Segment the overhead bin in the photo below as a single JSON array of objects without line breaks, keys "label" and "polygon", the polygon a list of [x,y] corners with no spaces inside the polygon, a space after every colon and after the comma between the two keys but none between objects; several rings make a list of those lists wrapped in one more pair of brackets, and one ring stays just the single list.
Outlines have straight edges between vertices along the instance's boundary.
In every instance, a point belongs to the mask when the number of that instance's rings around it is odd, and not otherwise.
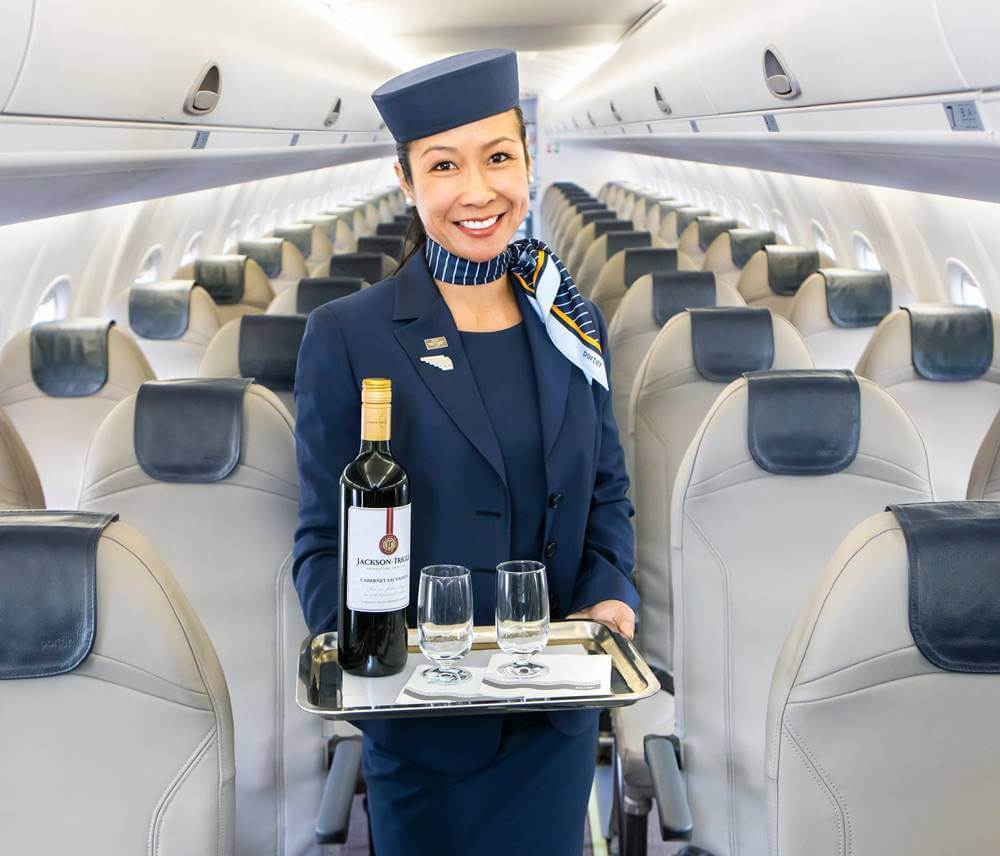
[{"label": "overhead bin", "polygon": [[[36,0],[31,39],[19,80],[4,108],[4,113],[21,115],[346,132],[379,132],[381,122],[369,96],[370,88],[395,73],[395,68],[337,29],[330,12],[318,3],[245,3],[233,1],[175,0],[168,3],[137,3],[132,0],[92,0],[86,3],[68,3],[63,0]],[[15,39],[10,31],[8,6],[12,0],[6,0],[0,47]],[[14,0],[14,31],[19,26],[27,0]],[[10,59],[5,51],[0,51],[0,93]]]},{"label": "overhead bin", "polygon": [[938,13],[941,25],[960,70],[970,88],[996,87],[1000,83],[1000,51],[997,44],[1000,31],[1000,3],[977,0],[938,0]]},{"label": "overhead bin", "polygon": [[0,110],[6,102],[15,83],[26,49],[31,27],[32,0],[4,0],[2,13],[3,19],[0,29]]}]

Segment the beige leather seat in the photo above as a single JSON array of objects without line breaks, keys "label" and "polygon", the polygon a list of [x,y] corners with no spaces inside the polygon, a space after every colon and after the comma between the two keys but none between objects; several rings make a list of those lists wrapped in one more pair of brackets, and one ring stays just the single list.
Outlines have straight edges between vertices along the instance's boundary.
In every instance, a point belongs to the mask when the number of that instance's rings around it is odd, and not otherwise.
[{"label": "beige leather seat", "polygon": [[273,391],[294,418],[296,412],[293,392],[298,352],[305,329],[306,317],[298,314],[279,315],[265,314],[234,319],[221,328],[208,347],[200,367],[199,376],[207,378],[249,378]]},{"label": "beige leather seat", "polygon": [[604,205],[586,191],[566,190],[561,197],[557,198],[547,213],[543,223],[547,237],[546,242],[554,245],[558,239],[561,226],[566,217],[570,215],[578,205],[591,205],[596,209]]},{"label": "beige leather seat", "polygon": [[[662,248],[663,244],[659,239],[647,232],[635,230],[621,230],[613,229],[603,233],[592,242],[579,265],[578,270],[572,272],[575,283],[584,296],[590,297],[608,261],[627,248],[640,247],[649,247]],[[602,231],[595,225],[595,233]],[[598,221],[612,223],[619,221]],[[609,270],[608,277],[613,274]]]},{"label": "beige leather seat", "polygon": [[646,230],[654,234],[660,234],[663,221],[669,213],[680,208],[691,207],[688,203],[673,198],[662,198],[647,204],[644,221]]},{"label": "beige leather seat", "polygon": [[112,322],[92,317],[36,325],[13,336],[0,354],[0,405],[27,447],[40,477],[47,508],[75,509],[88,445],[104,417],[120,400],[134,393],[142,383],[156,376],[132,336],[117,329]]},{"label": "beige leather seat", "polygon": [[612,371],[611,382],[613,409],[627,459],[629,455],[629,404],[633,382],[643,360],[663,326],[679,313],[689,308],[720,306],[725,307],[744,306],[744,302],[734,288],[721,284],[711,273],[674,271],[641,276],[633,283],[625,294],[609,326],[609,341]]},{"label": "beige leather seat", "polygon": [[604,211],[592,211],[585,214],[590,220],[583,225],[575,238],[564,261],[567,268],[574,277],[575,283],[578,269],[582,267],[584,259],[591,245],[601,236],[613,231],[634,231],[634,226],[630,220],[619,219],[615,217],[607,218]]},{"label": "beige leather seat", "polygon": [[701,269],[713,272],[719,281],[731,287],[736,288],[743,269],[755,253],[769,244],[776,244],[774,232],[744,228],[736,228],[724,231],[715,238],[708,247],[701,264]]},{"label": "beige leather seat", "polygon": [[677,248],[682,235],[689,225],[702,216],[713,216],[713,212],[709,209],[696,206],[683,206],[666,211],[661,214],[659,236],[666,247]]},{"label": "beige leather seat", "polygon": [[[610,324],[629,287],[641,277],[653,273],[677,271],[677,251],[656,246],[657,239],[648,232],[635,232],[651,243],[644,245],[631,245],[611,255],[605,263],[589,296],[600,309]],[[628,233],[610,233],[610,240]]]},{"label": "beige leather seat", "polygon": [[995,573],[1000,517],[996,503],[937,503],[902,507],[870,517],[852,531],[834,553],[783,646],[773,680],[767,722],[767,792],[769,853],[779,856],[898,853],[917,856],[1000,853],[1000,834],[994,809],[1000,800],[997,758],[1000,753],[1000,679],[997,675],[1000,604]]},{"label": "beige leather seat", "polygon": [[359,238],[374,235],[376,227],[381,220],[377,195],[373,194],[367,194],[354,201],[361,213],[362,217],[362,230],[355,232]]},{"label": "beige leather seat", "polygon": [[604,203],[592,198],[586,198],[578,201],[573,201],[560,212],[553,225],[551,245],[558,254],[565,254],[568,250],[565,243],[568,229],[576,222],[579,215],[586,211],[607,211],[611,214],[615,213],[609,210]]},{"label": "beige leather seat", "polygon": [[967,498],[971,500],[1000,500],[1000,413],[998,413],[981,445],[974,461],[967,491]]},{"label": "beige leather seat", "polygon": [[851,368],[855,366],[878,324],[895,308],[912,302],[912,297],[904,289],[894,288],[888,272],[830,268],[824,268],[807,278],[794,297],[789,312],[789,318],[802,334],[818,368]]},{"label": "beige leather seat", "polygon": [[740,224],[735,219],[718,216],[699,216],[684,229],[678,241],[678,267],[683,270],[701,270],[706,253],[713,242],[728,230],[739,228]]},{"label": "beige leather seat", "polygon": [[577,238],[586,226],[597,220],[610,220],[617,219],[616,213],[601,203],[602,207],[579,210],[567,221],[557,242],[554,246],[560,258],[569,258]]},{"label": "beige leather seat", "polygon": [[192,280],[175,280],[166,282],[132,286],[118,293],[105,307],[103,315],[113,320],[119,328],[131,334],[149,362],[158,378],[165,379],[196,376],[207,345],[222,325],[216,305],[207,291]]},{"label": "beige leather seat", "polygon": [[255,261],[263,269],[269,280],[273,293],[280,293],[311,274],[305,258],[299,248],[292,241],[276,237],[270,237],[253,240],[240,241],[237,247],[237,254],[244,255]]},{"label": "beige leather seat", "polygon": [[369,283],[359,277],[340,276],[303,279],[294,287],[275,297],[267,310],[268,315],[307,315],[314,309],[331,300],[350,295],[358,291]]},{"label": "beige leather seat", "polygon": [[94,856],[159,853],[163,856],[230,856],[234,855],[233,724],[225,680],[213,647],[180,586],[149,542],[134,529],[107,515],[36,511],[0,514],[0,589],[3,593],[0,654],[0,852],[25,856],[62,853]]},{"label": "beige leather seat", "polygon": [[857,364],[857,372],[886,388],[910,414],[926,442],[937,500],[964,499],[974,459],[1000,407],[1000,344],[997,337],[998,316],[977,308],[917,304],[886,316],[876,330]]},{"label": "beige leather seat", "polygon": [[752,256],[743,269],[737,283],[737,288],[748,304],[765,306],[787,317],[791,309],[793,298],[806,279],[822,267],[833,267],[833,261],[813,248],[776,244],[766,246]]},{"label": "beige leather seat", "polygon": [[[754,375],[735,381],[722,393],[701,424],[679,468],[672,503],[672,577],[675,599],[675,641],[676,731],[684,761],[683,778],[694,822],[692,843],[718,856],[765,853],[767,845],[767,816],[765,804],[765,728],[769,684],[784,639],[835,547],[856,524],[892,503],[927,501],[932,498],[926,452],[916,428],[896,400],[872,382],[843,372]],[[839,719],[845,738],[850,741],[850,721]]]},{"label": "beige leather seat", "polygon": [[333,248],[333,253],[346,253],[356,251],[356,239],[348,218],[341,215],[323,214],[302,218],[302,222],[319,226],[325,233]]},{"label": "beige leather seat", "polygon": [[114,409],[94,437],[83,481],[80,508],[95,511],[117,510],[124,521],[141,529],[169,565],[197,611],[219,655],[232,698],[236,740],[236,853],[259,856],[317,854],[312,838],[324,780],[325,748],[321,721],[302,712],[294,702],[299,647],[307,632],[291,581],[291,552],[299,499],[293,419],[272,391],[244,380],[196,379],[146,384]]},{"label": "beige leather seat", "polygon": [[43,509],[45,505],[41,484],[36,470],[27,448],[8,417],[0,409],[0,509]]},{"label": "beige leather seat", "polygon": [[637,228],[657,233],[657,229],[653,227],[650,216],[655,210],[656,214],[653,219],[658,227],[660,221],[659,210],[660,203],[670,203],[675,201],[669,196],[656,192],[644,192],[636,195],[636,199],[630,216]]},{"label": "beige leather seat", "polygon": [[323,215],[335,216],[344,219],[350,229],[355,241],[359,237],[366,234],[370,234],[367,223],[367,218],[365,214],[364,207],[358,204],[337,206],[321,213]]},{"label": "beige leather seat", "polygon": [[255,261],[244,255],[218,255],[204,258],[182,267],[175,274],[176,280],[193,280],[209,294],[214,302],[221,323],[243,315],[263,312],[275,295],[265,270]]},{"label": "beige leather seat", "polygon": [[395,259],[380,252],[359,252],[347,254],[337,254],[330,259],[329,277],[359,277],[372,284],[376,283],[393,274],[398,267],[398,263]]},{"label": "beige leather seat", "polygon": [[298,249],[304,260],[309,275],[315,275],[327,265],[334,252],[333,244],[323,229],[317,224],[305,223],[274,227],[273,236],[290,242]]}]

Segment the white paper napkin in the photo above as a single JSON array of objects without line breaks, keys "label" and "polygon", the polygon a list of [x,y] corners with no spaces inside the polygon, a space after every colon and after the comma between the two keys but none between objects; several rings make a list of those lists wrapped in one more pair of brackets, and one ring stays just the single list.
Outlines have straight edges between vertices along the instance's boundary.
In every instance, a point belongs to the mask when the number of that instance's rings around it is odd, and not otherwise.
[{"label": "white paper napkin", "polygon": [[462,683],[452,684],[439,684],[428,681],[424,676],[425,671],[433,667],[429,665],[417,667],[396,699],[396,703],[411,705],[415,703],[427,702],[478,700],[486,698],[505,698],[506,696],[493,694],[491,690],[482,687],[482,681],[487,671],[487,668],[464,667],[470,674],[470,678]]},{"label": "white paper napkin", "polygon": [[548,666],[548,673],[532,678],[512,678],[499,674],[498,670],[507,663],[514,661],[514,657],[504,654],[496,654],[491,657],[486,673],[481,680],[482,692],[505,698],[541,698],[607,695],[611,694],[611,655],[567,655],[543,654],[530,657],[531,661]]}]

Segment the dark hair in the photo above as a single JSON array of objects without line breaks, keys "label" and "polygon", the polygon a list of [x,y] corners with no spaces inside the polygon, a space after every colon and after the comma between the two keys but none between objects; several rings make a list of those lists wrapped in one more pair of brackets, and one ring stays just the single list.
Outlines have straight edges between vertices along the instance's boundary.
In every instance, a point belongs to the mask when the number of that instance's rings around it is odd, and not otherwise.
[{"label": "dark hair", "polygon": [[[415,206],[412,209],[412,217],[408,224],[403,244],[412,247],[401,259],[394,274],[400,270],[407,261],[418,252],[422,252],[427,239],[426,231]],[[413,183],[412,172],[409,154],[410,142],[396,144],[396,154],[407,183],[412,187]],[[517,119],[521,141],[527,159],[528,149],[526,124],[520,105],[513,108]]]}]

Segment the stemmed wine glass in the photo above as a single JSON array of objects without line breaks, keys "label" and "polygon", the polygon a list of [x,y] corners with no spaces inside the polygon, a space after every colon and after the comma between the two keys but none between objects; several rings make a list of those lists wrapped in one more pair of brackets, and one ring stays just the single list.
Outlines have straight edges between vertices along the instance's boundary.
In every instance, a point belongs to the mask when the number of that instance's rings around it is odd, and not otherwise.
[{"label": "stemmed wine glass", "polygon": [[497,567],[496,630],[499,648],[505,653],[514,657],[514,661],[500,668],[499,673],[510,678],[530,678],[545,675],[549,671],[546,665],[530,661],[530,657],[541,652],[546,644],[549,632],[549,607],[545,564],[535,561],[518,560],[500,563]]},{"label": "stemmed wine glass", "polygon": [[471,576],[468,568],[456,565],[433,565],[422,568],[418,590],[418,634],[419,646],[423,654],[434,662],[435,666],[426,668],[422,674],[429,683],[452,685],[470,679],[470,671],[452,665],[471,651],[474,633]]}]

